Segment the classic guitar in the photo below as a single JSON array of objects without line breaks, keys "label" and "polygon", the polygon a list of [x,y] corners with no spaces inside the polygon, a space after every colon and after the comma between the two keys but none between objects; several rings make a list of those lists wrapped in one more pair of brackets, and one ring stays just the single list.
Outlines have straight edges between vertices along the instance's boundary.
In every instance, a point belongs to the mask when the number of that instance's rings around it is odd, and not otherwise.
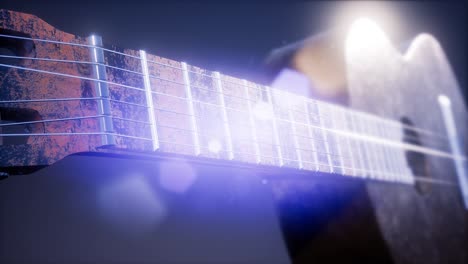
[{"label": "classic guitar", "polygon": [[[99,36],[79,37],[58,30],[35,16],[6,10],[0,10],[0,171],[3,175],[29,173],[54,163],[69,155],[80,152],[116,153],[178,159],[182,158],[200,162],[244,167],[272,178],[271,187],[279,204],[290,204],[289,198],[307,190],[319,193],[328,187],[329,193],[341,191],[340,182],[358,184],[367,195],[375,215],[376,222],[393,260],[398,263],[462,263],[467,260],[467,225],[465,209],[468,205],[468,190],[466,166],[468,115],[456,81],[442,49],[434,38],[426,34],[417,37],[405,55],[401,55],[375,27],[376,35],[368,42],[360,43],[360,27],[374,27],[369,21],[362,20],[353,25],[347,35],[345,57],[349,108],[286,91],[287,87],[270,87],[140,51],[119,48],[104,44]],[[296,206],[308,208],[310,201],[302,200]],[[299,260],[307,253],[296,254]],[[327,187],[327,179],[334,180]]]}]

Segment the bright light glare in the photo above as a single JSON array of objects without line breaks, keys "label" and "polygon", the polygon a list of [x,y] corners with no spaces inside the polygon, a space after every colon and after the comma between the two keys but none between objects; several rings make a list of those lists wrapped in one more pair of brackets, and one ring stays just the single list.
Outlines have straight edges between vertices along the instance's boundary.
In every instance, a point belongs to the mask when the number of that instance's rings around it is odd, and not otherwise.
[{"label": "bright light glare", "polygon": [[257,119],[264,120],[271,120],[273,117],[273,110],[270,104],[263,102],[259,102],[255,104],[253,108],[254,115]]},{"label": "bright light glare", "polygon": [[354,50],[365,50],[374,47],[378,47],[377,43],[381,43],[386,40],[385,34],[379,27],[376,23],[371,20],[367,18],[359,18],[352,24],[346,42],[346,46]]},{"label": "bright light glare", "polygon": [[220,141],[216,139],[213,139],[209,141],[208,146],[209,151],[213,153],[219,153],[219,151],[220,151],[222,147]]},{"label": "bright light glare", "polygon": [[438,98],[439,103],[443,106],[450,106],[451,102],[449,98],[447,96],[443,95],[439,95]]}]

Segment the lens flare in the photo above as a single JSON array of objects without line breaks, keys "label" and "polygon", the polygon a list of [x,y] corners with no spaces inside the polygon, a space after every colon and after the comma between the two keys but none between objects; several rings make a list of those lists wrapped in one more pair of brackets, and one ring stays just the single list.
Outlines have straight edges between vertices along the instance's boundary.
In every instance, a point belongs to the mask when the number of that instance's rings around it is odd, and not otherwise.
[{"label": "lens flare", "polygon": [[259,102],[255,104],[253,110],[254,115],[257,119],[264,120],[271,120],[273,117],[273,110],[271,105],[267,103],[263,102]]},{"label": "lens flare", "polygon": [[209,141],[208,146],[209,151],[213,153],[219,153],[221,151],[222,147],[222,146],[219,140],[217,139],[213,139]]}]

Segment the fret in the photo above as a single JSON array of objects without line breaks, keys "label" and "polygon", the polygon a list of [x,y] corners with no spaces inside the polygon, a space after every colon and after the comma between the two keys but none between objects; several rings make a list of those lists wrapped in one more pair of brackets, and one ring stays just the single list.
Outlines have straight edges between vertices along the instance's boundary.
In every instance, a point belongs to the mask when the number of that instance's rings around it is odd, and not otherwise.
[{"label": "fret", "polygon": [[189,76],[188,72],[187,65],[185,62],[181,62],[182,66],[184,82],[185,92],[187,99],[188,110],[190,117],[190,122],[192,133],[192,138],[194,147],[194,151],[196,156],[200,155],[199,133],[198,130],[195,113],[194,109],[193,100]]},{"label": "fret", "polygon": [[228,159],[232,160],[234,157],[232,142],[231,133],[229,122],[227,115],[226,107],[221,79],[221,77],[219,72],[214,72],[214,77],[216,80],[217,92],[218,90],[221,108],[225,134],[227,151],[228,155]]},{"label": "fret", "polygon": [[288,113],[288,117],[290,121],[293,138],[293,142],[295,150],[296,150],[296,154],[298,162],[299,169],[303,169],[303,163],[301,153],[299,148],[297,132],[296,130],[295,123],[294,114],[293,116],[292,109],[291,100],[286,100],[288,101],[287,104],[288,110],[287,108]]},{"label": "fret", "polygon": [[[391,180],[393,176],[391,175],[392,171],[391,164],[389,164],[389,156],[387,153],[388,146],[387,145],[377,144],[380,158],[381,165],[383,169],[382,173],[383,172],[384,174],[382,175],[383,179],[387,180]],[[376,119],[378,118],[373,117],[374,121],[374,132],[376,137],[380,139],[385,139],[385,137],[382,132],[381,134],[381,129],[383,126],[383,124],[379,124],[380,120]]]},{"label": "fret", "polygon": [[[379,143],[371,142],[372,145],[374,161],[376,162],[376,173],[373,178],[379,179],[383,179],[384,177],[383,172],[384,174],[386,170],[385,167],[383,163],[383,159]],[[366,116],[365,121],[367,125],[368,132],[371,137],[378,138],[378,136],[376,132],[376,124],[371,116],[367,115]]]},{"label": "fret", "polygon": [[256,163],[261,163],[261,159],[259,145],[257,138],[257,133],[255,124],[254,119],[254,114],[252,110],[251,100],[249,94],[249,92],[246,80],[243,80],[243,84],[245,97],[247,101],[248,108],[249,118],[250,123],[252,140],[254,145],[255,155],[256,159]]},{"label": "fret", "polygon": [[[351,140],[349,136],[345,135],[338,135],[337,138],[338,140],[339,152],[342,157],[341,161],[345,170],[344,174],[350,175],[352,176],[356,176],[355,164],[350,142]],[[334,126],[338,131],[346,133],[350,132],[349,128],[347,127],[345,115],[346,113],[344,109],[338,106],[334,106],[333,111],[333,118]]]},{"label": "fret", "polygon": [[317,101],[313,100],[307,105],[310,106],[308,119],[309,117],[310,123],[314,126],[312,129],[313,138],[316,149],[316,153],[319,165],[319,171],[333,173],[333,168],[330,153],[327,146],[326,141],[325,133],[323,129],[323,125],[322,124]]},{"label": "fret", "polygon": [[273,100],[271,92],[271,88],[269,86],[265,86],[267,98],[269,104],[272,110],[272,122],[273,128],[274,140],[276,147],[277,152],[279,161],[279,165],[281,168],[284,164],[281,148],[280,142],[279,141],[279,137],[277,128],[277,124],[275,110],[276,108],[274,107]]},{"label": "fret", "polygon": [[153,149],[154,151],[159,149],[159,141],[154,110],[153,102],[153,98],[150,81],[148,69],[146,52],[140,49],[140,56],[144,83],[146,99],[148,115],[148,119],[150,126],[152,142]]},{"label": "fret", "polygon": [[[358,154],[356,155],[352,155],[354,156],[355,166],[356,172],[358,176],[365,177],[366,175],[366,170],[368,170],[368,167],[364,159],[364,150],[361,139],[350,139],[351,141],[352,149]],[[346,116],[345,117],[347,128],[353,133],[359,134],[356,127],[355,122],[355,118],[356,114],[352,112],[346,112]]]},{"label": "fret", "polygon": [[[341,155],[338,153],[336,137],[336,133],[322,129],[322,131],[324,134],[325,144],[330,161],[332,168],[332,173],[342,174],[342,164],[340,161]],[[319,116],[320,121],[323,128],[332,128],[332,122],[330,107],[330,105],[323,103],[318,104]]]},{"label": "fret", "polygon": [[[384,149],[385,151],[385,155],[386,159],[385,159],[389,168],[389,172],[391,173],[389,180],[394,181],[396,181],[399,174],[397,167],[396,153],[394,148],[391,146],[386,145]],[[380,130],[380,135],[384,138],[388,140],[392,140],[390,135],[389,132],[392,128],[389,126],[380,125],[382,126],[379,126]]]},{"label": "fret", "polygon": [[103,50],[97,47],[102,47],[102,38],[99,36],[91,35],[88,40],[89,44],[96,47],[90,48],[90,56],[93,63],[95,63],[93,70],[95,79],[101,80],[99,81],[95,81],[95,89],[96,97],[100,98],[97,102],[98,114],[103,116],[99,118],[100,128],[100,133],[106,133],[101,136],[102,145],[115,145],[116,143],[114,133],[113,123],[111,109],[110,100],[110,95],[107,83],[107,76],[106,69],[104,65],[104,54]]},{"label": "fret", "polygon": [[[346,167],[344,161],[343,157],[342,146],[340,146],[340,140],[343,136],[335,134],[331,132],[333,139],[333,140],[336,144],[336,153],[332,153],[337,155],[338,157],[339,162],[342,167]],[[328,104],[329,113],[330,127],[328,127],[334,130],[339,130],[336,118],[335,110],[335,106],[329,105]],[[342,174],[345,174],[345,168],[341,168],[342,170]]]},{"label": "fret", "polygon": [[[374,171],[375,165],[373,162],[372,157],[372,152],[368,141],[364,139],[359,139],[359,144],[361,152],[363,159],[362,159],[364,167],[366,171],[362,176],[367,177],[371,178],[373,176],[371,171]],[[364,136],[368,133],[365,132],[364,125],[362,121],[362,114],[355,114],[357,115],[353,115],[353,122],[355,129],[356,132],[362,136]]]},{"label": "fret", "polygon": [[304,100],[304,107],[306,115],[305,119],[306,119],[307,128],[308,132],[308,136],[310,137],[310,141],[312,148],[312,153],[316,171],[319,171],[318,157],[317,152],[316,144],[315,144],[310,121],[310,113],[308,105],[306,100]]}]

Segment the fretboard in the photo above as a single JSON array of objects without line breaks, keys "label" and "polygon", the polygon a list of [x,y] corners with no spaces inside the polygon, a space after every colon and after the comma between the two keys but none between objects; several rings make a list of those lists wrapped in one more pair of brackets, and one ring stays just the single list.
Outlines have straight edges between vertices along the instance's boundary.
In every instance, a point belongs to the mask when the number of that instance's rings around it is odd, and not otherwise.
[{"label": "fretboard", "polygon": [[[34,137],[87,136],[100,138],[100,143],[89,144],[88,149],[105,145],[111,145],[121,149],[180,154],[280,167],[286,167],[304,171],[332,173],[346,176],[412,183],[413,177],[406,164],[404,150],[401,146],[403,126],[398,122],[384,119],[263,85],[203,69],[184,63],[163,58],[141,51],[127,50],[117,51],[111,48],[103,48],[101,38],[92,36],[85,42],[71,43],[34,39],[38,56],[26,65],[2,64],[2,67],[27,74],[46,76],[50,82],[68,81],[70,87],[80,82],[81,90],[88,83],[94,87],[94,91],[84,95],[71,98],[61,98],[59,90],[53,98],[26,101],[36,103],[41,115],[51,123],[58,124],[61,120],[80,121],[87,118],[87,130],[75,132],[62,132],[59,125],[46,127],[55,130],[34,134],[24,134]],[[73,70],[57,66],[64,60],[45,58],[50,46],[59,44],[79,49],[88,70],[79,70],[80,75],[67,73]],[[56,118],[57,112],[48,113],[46,105],[56,101],[82,109],[81,102],[86,100],[96,101],[96,112],[88,117],[66,118]],[[72,61],[78,65],[82,61]],[[13,56],[6,57],[21,60]]]}]

